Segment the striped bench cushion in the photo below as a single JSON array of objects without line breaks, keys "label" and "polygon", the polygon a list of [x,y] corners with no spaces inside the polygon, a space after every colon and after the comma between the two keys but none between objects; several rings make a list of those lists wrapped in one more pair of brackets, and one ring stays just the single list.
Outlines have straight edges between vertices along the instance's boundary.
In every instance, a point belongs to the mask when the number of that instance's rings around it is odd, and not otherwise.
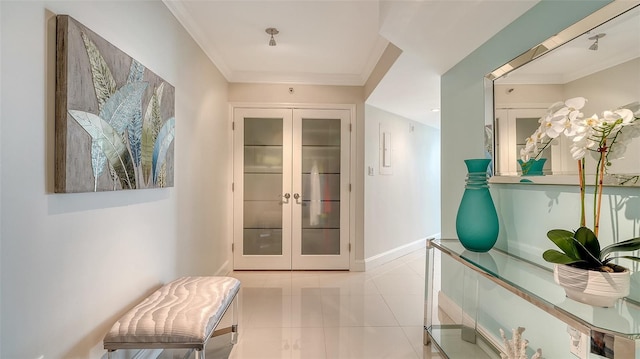
[{"label": "striped bench cushion", "polygon": [[121,317],[112,327],[104,339],[104,348],[112,350],[126,348],[161,348],[165,344],[182,344],[186,347],[202,348],[207,341],[240,288],[240,281],[230,277],[183,277],[167,284],[160,288]]}]

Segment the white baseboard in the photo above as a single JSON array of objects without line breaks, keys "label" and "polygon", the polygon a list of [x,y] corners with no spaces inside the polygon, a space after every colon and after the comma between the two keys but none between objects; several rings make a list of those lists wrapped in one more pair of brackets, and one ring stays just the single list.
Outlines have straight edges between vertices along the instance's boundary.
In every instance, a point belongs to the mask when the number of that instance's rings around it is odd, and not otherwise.
[{"label": "white baseboard", "polygon": [[462,315],[462,311],[461,307],[441,291],[438,291],[438,305],[441,310],[450,318],[456,323],[462,323],[463,316]]},{"label": "white baseboard", "polygon": [[[473,321],[468,315],[469,314],[463,313],[462,308],[445,294],[441,291],[438,291],[438,305],[440,309],[456,323],[463,323],[463,314],[466,322]],[[506,351],[505,345],[496,338],[485,328],[481,325],[477,325],[477,330],[492,346],[503,352]],[[493,351],[489,348],[483,348],[488,355]]]},{"label": "white baseboard", "polygon": [[364,261],[356,261],[356,267],[363,267],[362,270],[369,270],[380,266],[393,260],[401,257],[417,250],[425,248],[427,238],[436,238],[440,235],[439,233],[434,235],[428,236],[409,243],[384,252],[364,259]]},{"label": "white baseboard", "polygon": [[229,260],[228,260],[224,262],[214,274],[216,276],[225,276],[229,274],[232,270],[232,268]]},{"label": "white baseboard", "polygon": [[366,270],[366,264],[364,260],[355,260],[355,261],[350,267],[350,271],[355,271],[362,272]]}]

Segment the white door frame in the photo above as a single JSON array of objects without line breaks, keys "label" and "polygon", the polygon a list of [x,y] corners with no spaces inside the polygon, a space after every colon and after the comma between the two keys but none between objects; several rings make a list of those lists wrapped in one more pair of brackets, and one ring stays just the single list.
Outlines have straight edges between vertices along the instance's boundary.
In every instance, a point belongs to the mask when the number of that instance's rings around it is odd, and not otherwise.
[{"label": "white door frame", "polygon": [[[319,109],[328,110],[333,109],[350,111],[350,120],[349,131],[350,141],[349,158],[350,162],[349,175],[350,179],[348,197],[349,206],[348,215],[349,226],[348,233],[349,270],[358,270],[359,268],[356,262],[355,250],[356,212],[356,193],[358,189],[356,176],[357,158],[356,134],[357,132],[356,104],[339,104],[285,103],[229,102],[229,128],[233,129],[234,114],[235,110],[240,108],[253,109]],[[233,214],[229,219],[232,232],[229,240],[229,247],[233,251],[239,249],[234,247],[234,240],[236,231]],[[228,207],[233,211],[237,210],[234,204],[234,193],[230,194],[228,202]],[[230,181],[232,184],[233,191],[236,167],[236,163],[232,160],[232,168]],[[232,157],[234,154],[234,134],[231,130],[231,149]],[[231,253],[231,259],[234,260],[234,253]]]}]

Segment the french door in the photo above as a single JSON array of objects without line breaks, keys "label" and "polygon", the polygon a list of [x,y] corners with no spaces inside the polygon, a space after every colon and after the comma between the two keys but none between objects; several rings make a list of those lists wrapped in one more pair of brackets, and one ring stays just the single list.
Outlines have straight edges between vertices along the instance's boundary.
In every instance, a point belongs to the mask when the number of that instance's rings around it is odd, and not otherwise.
[{"label": "french door", "polygon": [[350,110],[286,109],[267,109],[235,108],[234,116],[234,269],[349,269],[350,127]]}]

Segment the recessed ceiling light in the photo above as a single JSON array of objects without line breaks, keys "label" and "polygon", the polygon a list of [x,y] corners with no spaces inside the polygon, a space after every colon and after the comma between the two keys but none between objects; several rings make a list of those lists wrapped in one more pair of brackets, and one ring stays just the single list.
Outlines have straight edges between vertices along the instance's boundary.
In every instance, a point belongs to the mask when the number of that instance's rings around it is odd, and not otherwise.
[{"label": "recessed ceiling light", "polygon": [[437,112],[440,112],[440,108],[433,108],[432,107],[431,112],[435,112],[433,113]]}]

